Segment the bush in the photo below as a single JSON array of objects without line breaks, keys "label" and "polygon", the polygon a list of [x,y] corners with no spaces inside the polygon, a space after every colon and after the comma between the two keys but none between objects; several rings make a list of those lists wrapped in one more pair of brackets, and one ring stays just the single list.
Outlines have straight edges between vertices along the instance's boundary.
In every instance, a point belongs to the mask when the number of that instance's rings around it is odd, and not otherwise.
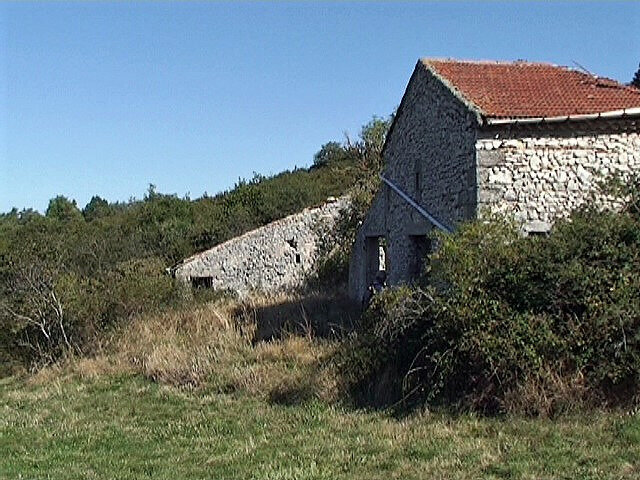
[{"label": "bush", "polygon": [[439,237],[440,249],[430,259],[422,286],[394,288],[376,297],[338,359],[346,385],[359,401],[386,405],[403,400],[402,405],[444,405],[487,412],[521,411],[546,415],[578,406],[606,406],[627,405],[640,400],[640,276],[640,220],[637,210],[625,208],[620,213],[587,209],[573,213],[566,221],[559,221],[548,237],[521,237],[516,227],[498,219],[467,224],[449,237]]}]

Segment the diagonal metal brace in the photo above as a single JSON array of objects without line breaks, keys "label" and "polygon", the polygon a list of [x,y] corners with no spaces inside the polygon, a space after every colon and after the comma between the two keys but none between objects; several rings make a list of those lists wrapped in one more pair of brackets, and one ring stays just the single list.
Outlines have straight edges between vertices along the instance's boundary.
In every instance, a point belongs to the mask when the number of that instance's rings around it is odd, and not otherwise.
[{"label": "diagonal metal brace", "polygon": [[380,175],[381,180],[388,186],[404,200],[435,226],[441,230],[449,234],[453,232],[453,229],[447,226],[438,220],[432,215],[417,203],[408,195],[404,192],[398,187],[389,180],[382,175]]}]

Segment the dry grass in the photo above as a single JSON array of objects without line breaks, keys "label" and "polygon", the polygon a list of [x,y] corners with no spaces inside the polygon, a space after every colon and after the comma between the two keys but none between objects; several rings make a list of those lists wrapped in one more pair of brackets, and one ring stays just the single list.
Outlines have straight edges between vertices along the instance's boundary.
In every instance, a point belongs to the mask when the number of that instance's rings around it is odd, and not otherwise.
[{"label": "dry grass", "polygon": [[270,296],[256,295],[240,303],[241,316],[255,325],[256,329],[254,334],[255,340],[269,340],[293,334],[313,337],[334,338],[342,333],[346,329],[350,329],[360,314],[359,307],[342,292],[336,291],[314,291],[302,293],[282,293]]},{"label": "dry grass", "polygon": [[200,387],[216,369],[217,365],[246,350],[248,342],[242,332],[233,328],[232,321],[232,305],[226,300],[186,309],[169,311],[162,314],[146,315],[136,319],[117,335],[112,345],[112,354],[124,368],[129,368],[156,382],[181,386]]},{"label": "dry grass", "polygon": [[[336,383],[326,366],[329,357],[336,345],[334,341],[317,337],[300,297],[280,295],[276,297],[256,297],[241,303],[228,299],[222,299],[188,308],[140,316],[118,331],[103,347],[100,354],[90,358],[72,356],[57,364],[42,369],[29,379],[31,384],[49,384],[67,377],[93,379],[106,375],[139,374],[157,383],[190,389],[209,389],[216,392],[229,393],[239,391],[277,403],[296,403],[319,397],[327,401],[337,399]],[[276,317],[286,331],[281,330],[268,341],[256,340],[266,311],[272,321]],[[300,329],[288,327],[292,325],[306,326]]]},{"label": "dry grass", "polygon": [[[0,478],[37,478],[45,471],[50,478],[291,478],[327,479],[350,478],[586,478],[639,478],[640,418],[601,413],[547,420],[515,416],[496,418],[421,412],[397,420],[384,413],[354,410],[322,400],[335,400],[335,376],[326,364],[338,342],[317,337],[311,327],[301,335],[286,333],[268,341],[255,341],[259,321],[265,310],[291,324],[307,321],[301,314],[294,315],[295,298],[278,297],[275,305],[286,305],[279,315],[272,299],[256,298],[241,305],[225,299],[183,310],[139,317],[114,335],[97,358],[71,358],[42,370],[25,384],[21,379],[0,380]],[[559,379],[557,385],[530,384],[529,393],[539,405],[553,405],[554,394],[565,396],[566,381]]]},{"label": "dry grass", "polygon": [[537,375],[529,378],[518,388],[508,393],[505,398],[504,403],[505,410],[513,414],[550,418],[563,413],[583,411],[593,409],[595,405],[603,405],[603,399],[595,399],[593,393],[586,384],[586,380],[581,372],[564,375],[559,374],[557,369],[545,365]]}]

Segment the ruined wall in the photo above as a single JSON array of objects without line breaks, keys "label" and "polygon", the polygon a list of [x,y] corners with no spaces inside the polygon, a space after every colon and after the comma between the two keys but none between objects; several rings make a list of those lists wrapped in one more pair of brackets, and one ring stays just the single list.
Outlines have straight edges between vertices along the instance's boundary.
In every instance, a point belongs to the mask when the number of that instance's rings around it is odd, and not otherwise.
[{"label": "ruined wall", "polygon": [[[551,131],[530,130],[496,131],[488,133],[476,143],[478,163],[478,205],[481,210],[508,213],[523,223],[524,229],[530,231],[545,231],[549,229],[554,219],[564,215],[589,200],[597,181],[611,174],[640,170],[640,137],[632,122],[626,125],[627,132],[614,125],[567,125]],[[603,204],[609,201],[601,196],[595,200]],[[597,134],[596,128],[607,129]]]},{"label": "ruined wall", "polygon": [[311,271],[317,258],[319,240],[330,234],[342,210],[348,206],[349,198],[343,197],[336,200],[332,200],[317,208],[307,209],[300,213],[289,216],[225,242],[211,249],[186,259],[174,268],[174,275],[180,279],[202,283],[215,289],[227,289],[232,290],[243,296],[255,290],[272,292],[300,286]]},{"label": "ruined wall", "polygon": [[[476,117],[419,61],[410,80],[385,147],[385,176],[441,221],[452,226],[475,215],[476,207],[476,164],[475,159]],[[350,295],[356,299],[363,299],[368,285],[366,275],[366,236],[384,234],[388,243],[388,280],[391,285],[411,280],[412,265],[415,261],[416,247],[412,238],[429,233],[433,226],[388,187],[382,185],[372,209],[357,236],[350,265]],[[381,225],[385,232],[379,232]]]}]

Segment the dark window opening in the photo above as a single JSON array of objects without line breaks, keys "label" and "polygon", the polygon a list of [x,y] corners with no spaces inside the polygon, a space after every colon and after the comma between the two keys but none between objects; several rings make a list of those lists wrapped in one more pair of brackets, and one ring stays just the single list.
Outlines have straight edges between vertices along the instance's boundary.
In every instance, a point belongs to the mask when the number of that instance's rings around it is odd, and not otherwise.
[{"label": "dark window opening", "polygon": [[213,277],[191,277],[191,283],[193,288],[198,288],[196,289],[205,288],[213,288]]},{"label": "dark window opening", "polygon": [[295,258],[296,263],[299,264],[301,263],[301,255],[298,253],[296,253]]},{"label": "dark window opening", "polygon": [[425,235],[409,235],[410,244],[409,271],[409,276],[411,280],[416,279],[423,273],[424,266],[427,255],[431,252],[431,240]]},{"label": "dark window opening", "polygon": [[415,185],[416,197],[419,198],[421,189],[421,178],[420,173],[421,172],[417,171],[415,173]]}]

